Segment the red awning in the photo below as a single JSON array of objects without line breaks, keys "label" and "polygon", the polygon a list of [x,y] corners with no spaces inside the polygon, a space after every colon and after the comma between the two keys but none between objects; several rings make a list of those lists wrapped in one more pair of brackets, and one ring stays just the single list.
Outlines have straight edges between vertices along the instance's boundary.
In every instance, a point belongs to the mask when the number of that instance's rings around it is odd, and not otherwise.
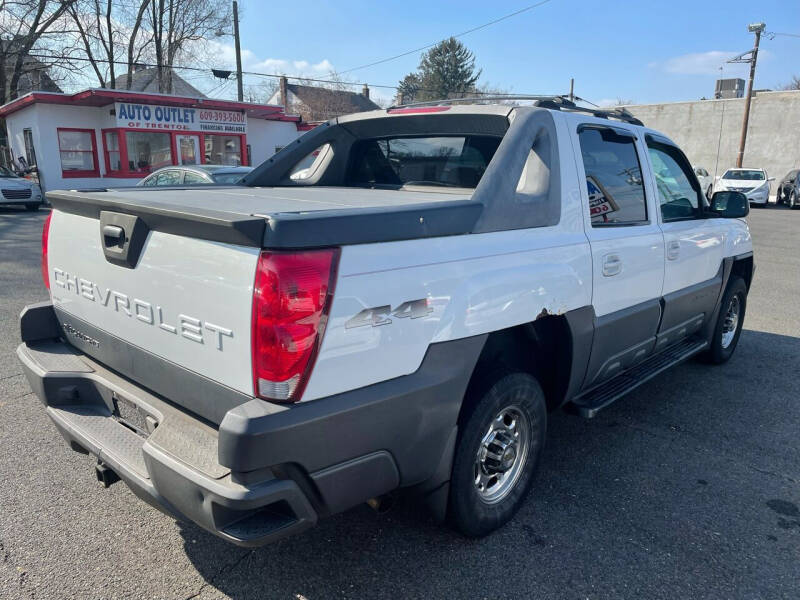
[{"label": "red awning", "polygon": [[295,122],[302,121],[299,116],[285,114],[282,106],[203,98],[184,97],[165,94],[147,93],[108,89],[89,89],[72,94],[48,92],[31,92],[0,107],[0,117],[5,117],[34,103],[98,107],[120,102],[129,102],[180,107],[238,111],[246,113],[249,117],[261,119]]}]

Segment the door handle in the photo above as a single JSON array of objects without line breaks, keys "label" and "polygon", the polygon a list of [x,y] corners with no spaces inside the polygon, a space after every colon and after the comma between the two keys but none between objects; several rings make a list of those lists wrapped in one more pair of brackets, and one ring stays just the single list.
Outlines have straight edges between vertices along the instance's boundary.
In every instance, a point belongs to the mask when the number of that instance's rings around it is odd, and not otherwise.
[{"label": "door handle", "polygon": [[668,242],[667,249],[667,260],[675,260],[679,257],[680,249],[680,242],[676,240],[672,240]]},{"label": "door handle", "polygon": [[616,254],[608,254],[603,257],[603,263],[602,268],[603,276],[608,277],[614,276],[618,274],[622,271],[622,262],[620,256]]}]

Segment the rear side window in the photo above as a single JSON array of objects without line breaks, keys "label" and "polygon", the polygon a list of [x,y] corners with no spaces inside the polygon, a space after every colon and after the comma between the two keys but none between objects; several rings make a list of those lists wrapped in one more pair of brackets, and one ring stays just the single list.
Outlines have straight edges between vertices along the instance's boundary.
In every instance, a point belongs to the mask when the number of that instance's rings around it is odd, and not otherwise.
[{"label": "rear side window", "polygon": [[213,174],[212,177],[215,183],[222,184],[236,184],[244,177],[245,173],[223,173],[219,174]]},{"label": "rear side window", "polygon": [[639,158],[636,150],[634,137],[629,133],[608,127],[585,127],[578,131],[589,199],[589,209],[592,226],[619,225],[642,223],[647,221],[646,201]]},{"label": "rear side window", "polygon": [[502,138],[490,136],[443,136],[439,137],[396,137],[380,139],[362,140],[353,145],[348,180],[350,185],[365,186],[387,186],[391,187],[416,186],[474,188],[478,185]]}]

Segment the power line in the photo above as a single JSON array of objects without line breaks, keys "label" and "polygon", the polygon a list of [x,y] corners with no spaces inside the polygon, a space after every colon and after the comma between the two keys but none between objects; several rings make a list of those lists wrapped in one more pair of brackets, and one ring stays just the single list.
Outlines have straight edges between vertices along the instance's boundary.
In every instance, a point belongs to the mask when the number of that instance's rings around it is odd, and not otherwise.
[{"label": "power line", "polygon": [[771,39],[775,36],[784,36],[791,37],[800,38],[800,34],[790,33],[768,32],[765,34]]},{"label": "power line", "polygon": [[[458,38],[490,26],[513,17],[541,6],[552,0],[541,0],[541,1],[518,10],[496,19],[449,37]],[[441,42],[441,40],[437,41],[415,49],[390,57],[339,72],[341,74],[347,73],[358,70],[392,61],[430,48]]]},{"label": "power line", "polygon": [[[291,76],[247,71],[243,71],[243,75],[248,75],[280,79],[282,77],[292,80],[304,82],[323,83],[348,86],[366,85],[373,88],[397,90],[398,86],[376,84],[365,82],[347,82],[339,80],[318,79],[301,76]],[[31,58],[53,59],[67,62],[71,61],[94,62],[106,64],[113,62],[106,59],[97,58],[57,56],[37,54],[28,54]],[[177,66],[168,67],[164,65],[149,63],[136,62],[137,66],[145,68],[170,68],[176,70],[184,70],[208,74],[215,69],[201,67]],[[499,99],[516,94],[508,94],[476,91],[471,92],[490,99],[494,98]],[[117,65],[127,65],[127,61],[112,61]],[[418,91],[435,91],[420,87]]]},{"label": "power line", "polygon": [[[330,80],[306,77],[305,76],[283,75],[246,71],[242,71],[243,74],[248,75],[275,78],[279,79],[282,77],[293,80],[353,86],[362,85],[367,85],[374,88],[397,89],[397,86],[375,84],[364,82],[347,82],[339,80]],[[33,58],[47,59],[67,62],[70,61],[94,62],[106,64],[113,62],[106,59],[97,58],[91,59],[86,57],[66,56],[59,56],[36,54],[31,54],[27,55]],[[147,68],[171,68],[177,70],[184,70],[200,72],[208,74],[214,69],[201,67],[179,66],[174,65],[169,67],[152,63],[144,63],[137,61],[135,66]],[[127,65],[127,61],[112,61],[118,65]],[[219,69],[217,70],[227,71],[227,69]]]}]

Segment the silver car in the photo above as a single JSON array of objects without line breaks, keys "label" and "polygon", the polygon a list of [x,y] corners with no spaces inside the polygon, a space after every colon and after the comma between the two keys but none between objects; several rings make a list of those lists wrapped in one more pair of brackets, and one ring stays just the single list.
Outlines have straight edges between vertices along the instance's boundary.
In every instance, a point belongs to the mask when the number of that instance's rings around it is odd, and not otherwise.
[{"label": "silver car", "polygon": [[40,186],[36,183],[21,177],[6,167],[0,166],[0,204],[7,204],[24,205],[27,210],[35,211],[43,204],[43,196]]},{"label": "silver car", "polygon": [[243,177],[253,169],[248,166],[233,166],[204,164],[202,165],[180,165],[164,167],[155,171],[137,183],[137,186],[175,186],[198,185],[235,185]]}]

